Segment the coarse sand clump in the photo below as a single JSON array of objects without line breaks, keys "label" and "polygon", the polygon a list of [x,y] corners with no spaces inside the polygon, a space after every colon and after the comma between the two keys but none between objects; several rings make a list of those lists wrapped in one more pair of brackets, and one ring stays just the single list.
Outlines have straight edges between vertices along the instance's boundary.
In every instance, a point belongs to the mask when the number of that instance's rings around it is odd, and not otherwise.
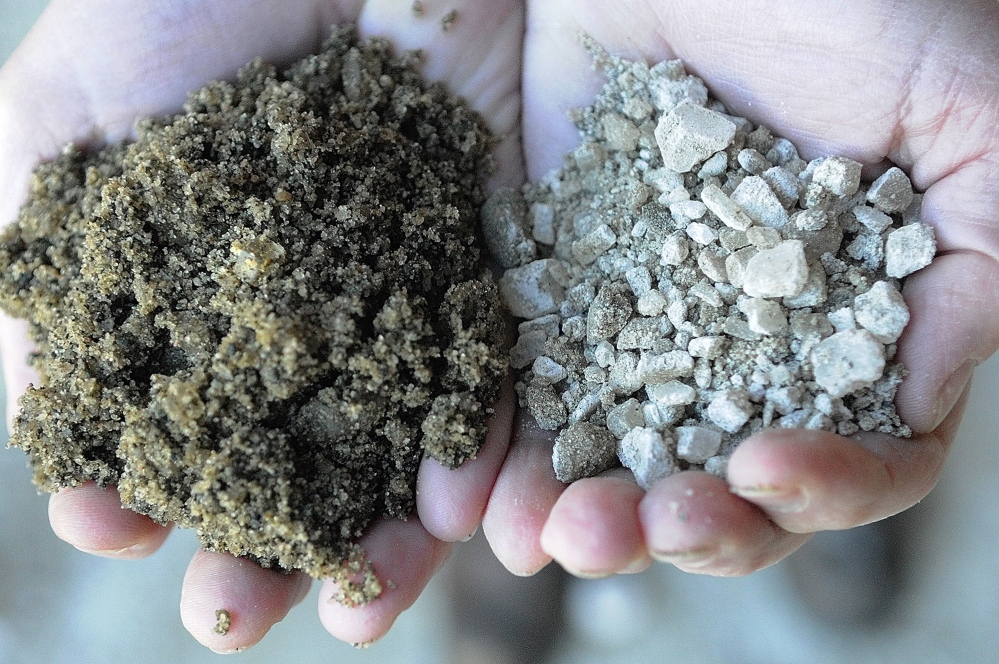
[{"label": "coarse sand clump", "polygon": [[485,436],[485,420],[508,365],[499,292],[481,263],[475,230],[493,143],[479,117],[443,86],[422,81],[415,52],[394,58],[385,39],[362,40],[348,27],[335,29],[322,51],[281,71],[258,59],[240,71],[234,83],[215,82],[191,94],[181,114],[140,123],[136,141],[87,153],[70,145],[58,159],[39,167],[18,221],[0,239],[0,304],[11,314],[28,320],[39,351],[33,362],[42,379],[24,395],[11,441],[28,452],[39,487],[51,491],[89,481],[118,486],[124,505],[156,520],[196,529],[205,547],[345,582],[344,600],[360,601],[378,594],[378,584],[355,541],[380,516],[405,517],[413,510],[416,469],[424,453],[453,468],[476,454]]},{"label": "coarse sand clump", "polygon": [[893,167],[867,187],[861,180],[861,163],[837,155],[804,162],[792,144],[744,118],[733,116],[678,60],[649,65],[611,56],[586,37],[582,39],[609,80],[592,106],[572,113],[582,139],[560,168],[520,191],[498,191],[484,208],[487,246],[506,245],[500,291],[510,311],[523,320],[511,356],[520,400],[545,430],[560,430],[552,456],[557,477],[567,483],[621,463],[632,470],[643,487],[682,469],[702,469],[724,476],[731,451],[750,434],[772,427],[822,429],[849,436],[865,430],[910,437],[892,402],[905,369],[892,358],[910,313],[900,293],[902,279],[931,262],[936,246],[932,227],[919,222],[920,198],[903,171]]}]

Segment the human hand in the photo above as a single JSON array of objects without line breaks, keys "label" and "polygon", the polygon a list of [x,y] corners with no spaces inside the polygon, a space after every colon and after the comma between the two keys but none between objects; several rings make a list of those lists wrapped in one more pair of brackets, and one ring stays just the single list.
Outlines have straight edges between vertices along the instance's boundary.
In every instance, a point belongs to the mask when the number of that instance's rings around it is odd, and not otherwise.
[{"label": "human hand", "polygon": [[653,2],[626,0],[610,6],[591,0],[529,1],[524,66],[524,129],[528,174],[532,180],[561,165],[561,157],[579,141],[565,111],[588,105],[603,83],[576,38],[582,30],[615,55],[652,62],[680,57],[733,112],[764,124],[796,144],[805,159],[835,153],[864,162],[866,176],[875,177],[893,162],[910,172],[917,190],[924,191],[923,220],[935,227],[940,249],[935,263],[908,279],[904,292],[913,316],[896,356],[910,371],[895,400],[901,417],[917,432],[911,440],[870,434],[853,441],[820,431],[767,431],[744,442],[731,457],[726,481],[702,472],[685,472],[663,479],[646,494],[621,469],[562,488],[550,473],[551,435],[521,424],[484,516],[484,531],[500,559],[513,571],[530,574],[552,558],[580,577],[639,571],[658,558],[688,571],[718,575],[744,574],[777,562],[819,530],[849,528],[892,515],[919,501],[933,487],[958,426],[972,369],[999,346],[999,313],[993,303],[999,282],[999,228],[995,212],[999,195],[999,43],[999,6],[992,0],[892,2],[886,1],[800,3],[793,0],[737,2]]},{"label": "human hand", "polygon": [[[523,176],[518,132],[522,7],[515,1],[425,3],[423,16],[414,16],[409,2],[384,0],[327,2],[317,0],[149,1],[108,0],[54,1],[0,74],[0,227],[12,221],[25,197],[31,169],[41,160],[53,158],[69,140],[82,145],[117,141],[129,135],[137,118],[177,111],[187,92],[213,79],[232,76],[238,67],[258,55],[272,62],[289,62],[316,49],[332,23],[357,22],[363,35],[387,35],[398,49],[421,48],[427,54],[424,72],[429,79],[445,81],[485,116],[494,134],[504,139],[495,152],[499,165],[494,184],[519,184]],[[377,574],[387,585],[379,600],[354,610],[329,601],[335,589],[322,589],[319,613],[330,633],[353,644],[378,639],[416,598],[450,551],[450,543],[475,531],[509,438],[512,404],[509,396],[497,407],[486,446],[478,458],[453,472],[427,461],[418,482],[418,518],[379,522],[361,541]],[[306,594],[310,579],[298,574],[285,575],[224,554],[198,552],[184,580],[181,611],[184,624],[198,640],[216,651],[232,651],[252,646]],[[136,558],[152,554],[166,538],[170,529],[122,508],[116,490],[90,484],[52,496],[49,517],[56,534],[80,549],[114,558]],[[22,322],[1,318],[0,345],[8,388],[8,416],[12,416],[17,398],[35,377],[24,361],[31,348]],[[234,620],[226,636],[213,633],[219,607],[229,608]],[[444,33],[439,19],[452,8],[458,10],[458,20]]]}]

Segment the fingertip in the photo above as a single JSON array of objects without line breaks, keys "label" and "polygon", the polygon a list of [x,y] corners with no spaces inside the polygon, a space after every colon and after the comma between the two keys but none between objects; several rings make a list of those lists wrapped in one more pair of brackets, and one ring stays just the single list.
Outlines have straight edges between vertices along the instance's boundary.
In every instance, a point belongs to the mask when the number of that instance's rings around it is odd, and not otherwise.
[{"label": "fingertip", "polygon": [[633,480],[614,474],[579,480],[571,484],[560,497],[553,508],[540,536],[542,549],[569,572],[581,578],[597,578],[640,567],[648,558],[638,519],[638,506],[645,493]]},{"label": "fingertip", "polygon": [[735,450],[728,465],[727,478],[734,494],[764,510],[769,517],[782,527],[795,532],[804,532],[851,527],[872,518],[870,514],[876,486],[886,487],[890,482],[885,464],[872,453],[855,442],[828,432],[811,430],[771,430],[749,437]]},{"label": "fingertip", "polygon": [[272,626],[284,618],[292,607],[304,598],[312,581],[302,573],[286,573],[261,567],[256,563],[227,554],[199,550],[192,559],[184,579],[180,605],[182,623],[191,635],[203,645],[220,654],[229,654],[245,650],[260,641]]},{"label": "fingertip", "polygon": [[949,416],[970,380],[974,367],[993,354],[999,346],[999,310],[993,304],[996,286],[999,282],[999,268],[988,256],[976,251],[956,251],[937,256],[930,265],[907,277],[903,292],[910,311],[910,320],[899,342],[896,358],[909,372],[899,387],[895,402],[900,416],[915,432],[933,432]]},{"label": "fingertip", "polygon": [[673,565],[686,572],[719,576],[739,576],[751,573],[777,562],[803,544],[809,536],[789,533],[779,528],[757,507],[731,493],[724,480],[704,472],[687,471],[664,479],[652,486],[640,503],[638,510],[646,543],[653,558]]},{"label": "fingertip", "polygon": [[417,483],[416,501],[418,514],[425,529],[436,538],[450,542],[461,541],[474,533],[482,519],[490,494],[508,449],[515,406],[511,380],[505,380],[501,396],[493,406],[493,415],[489,418],[486,439],[478,455],[455,469],[447,468],[434,459],[427,457],[421,462]]},{"label": "fingertip", "polygon": [[532,576],[553,560],[541,547],[540,538],[542,530],[552,509],[565,487],[555,476],[552,464],[553,432],[541,430],[530,416],[520,413],[516,418],[514,426],[514,438],[490,495],[482,521],[483,532],[498,560],[512,573],[518,576]]},{"label": "fingertip", "polygon": [[417,511],[427,530],[436,537],[444,541],[457,541],[468,535],[466,531],[474,527],[476,521],[473,517],[474,505],[471,510],[466,500],[461,499],[469,487],[465,486],[465,477],[455,475],[477,460],[467,461],[460,469],[448,469],[435,459],[426,456],[421,462],[417,479],[416,499]]},{"label": "fingertip", "polygon": [[58,537],[80,550],[98,556],[119,559],[134,559],[146,557],[157,551],[170,532],[171,527],[158,524],[148,517],[122,507],[117,489],[113,487],[100,488],[96,483],[90,482],[80,486],[61,490],[50,497],[48,513],[52,530]]},{"label": "fingertip", "polygon": [[381,595],[366,604],[348,606],[337,600],[342,594],[338,584],[330,578],[324,581],[319,595],[318,606],[319,617],[326,630],[336,638],[358,647],[368,646],[380,639],[388,632],[400,614],[413,604],[449,556],[454,545],[439,540],[430,535],[417,518],[410,518],[407,522],[396,519],[380,521],[359,541],[381,585]]},{"label": "fingertip", "polygon": [[850,440],[828,432],[797,430],[771,430],[745,440],[733,454],[728,466],[728,480],[733,492],[764,510],[772,520],[786,530],[801,533],[850,528],[881,519],[906,509],[926,495],[938,478],[947,452],[947,442],[935,434],[918,435],[908,440],[877,433],[863,433]]}]

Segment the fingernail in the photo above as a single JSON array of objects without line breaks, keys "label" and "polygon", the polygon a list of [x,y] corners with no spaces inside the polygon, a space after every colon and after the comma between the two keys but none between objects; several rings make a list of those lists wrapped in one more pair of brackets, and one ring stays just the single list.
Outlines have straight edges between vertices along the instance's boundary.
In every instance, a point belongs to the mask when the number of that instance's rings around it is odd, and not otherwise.
[{"label": "fingernail", "polygon": [[520,570],[516,570],[510,569],[509,571],[515,576],[522,578],[529,578],[535,576],[544,566],[540,568],[536,569]]},{"label": "fingernail", "polygon": [[75,547],[82,552],[100,557],[115,559],[129,559],[139,557],[144,557],[147,550],[147,544],[141,543],[115,550],[98,550]]},{"label": "fingernail", "polygon": [[643,572],[649,567],[650,563],[649,558],[644,555],[638,559],[619,571],[620,574],[635,574]]},{"label": "fingernail", "polygon": [[706,564],[710,562],[713,557],[713,549],[710,547],[701,547],[703,548],[679,550],[653,550],[649,553],[656,561],[676,565]]},{"label": "fingernail", "polygon": [[769,510],[785,514],[794,514],[803,512],[810,505],[810,498],[807,492],[801,487],[795,487],[790,489],[769,485],[758,485],[746,487],[731,487],[731,492],[736,495]]},{"label": "fingernail", "polygon": [[572,575],[583,580],[597,580],[606,578],[612,576],[612,573],[604,572],[587,572],[573,569],[563,564],[563,568]]},{"label": "fingernail", "polygon": [[471,533],[464,537],[459,540],[461,542],[467,542],[469,541],[477,534],[478,530],[478,526],[476,526],[476,527]]},{"label": "fingernail", "polygon": [[978,363],[974,360],[969,359],[958,368],[954,372],[943,384],[939,390],[932,425],[928,431],[936,429],[946,418],[950,413],[967,386]]}]

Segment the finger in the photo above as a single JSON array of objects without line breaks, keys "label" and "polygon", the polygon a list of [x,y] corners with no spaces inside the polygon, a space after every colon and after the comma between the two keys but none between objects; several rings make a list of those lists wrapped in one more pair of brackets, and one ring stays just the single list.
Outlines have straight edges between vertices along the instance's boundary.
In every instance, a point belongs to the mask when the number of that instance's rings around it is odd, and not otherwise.
[{"label": "finger", "polygon": [[417,518],[413,517],[407,522],[396,519],[380,521],[359,541],[381,584],[381,594],[370,603],[352,607],[341,604],[336,598],[340,596],[340,589],[332,580],[325,581],[319,596],[319,614],[321,622],[330,634],[345,642],[360,646],[368,645],[386,634],[400,614],[411,606],[422,592],[432,577],[449,556],[453,545],[438,540],[428,533]]},{"label": "finger", "polygon": [[520,576],[533,575],[551,561],[551,556],[542,549],[540,539],[542,531],[552,509],[565,487],[555,476],[552,464],[554,433],[541,430],[531,417],[521,411],[515,418],[513,442],[494,485],[482,522],[483,531],[494,553],[507,569]]},{"label": "finger", "polygon": [[597,477],[583,479],[573,483],[562,493],[551,512],[541,534],[541,548],[572,574],[584,578],[599,578],[617,573],[642,571],[650,564],[638,516],[638,506],[645,494],[628,471],[616,470]]},{"label": "finger", "polygon": [[744,575],[768,566],[784,558],[803,544],[809,536],[787,532],[776,525],[759,508],[732,494],[724,480],[706,473],[690,471],[674,475],[655,483],[639,504],[638,514],[650,554],[657,560],[670,563],[685,571],[718,576]]},{"label": "finger", "polygon": [[52,529],[57,536],[78,549],[99,556],[120,559],[135,559],[149,556],[159,548],[171,530],[170,526],[159,525],[150,518],[122,507],[117,489],[113,487],[102,488],[91,482],[78,487],[64,489],[50,496],[48,513]]},{"label": "finger", "polygon": [[[243,650],[259,642],[272,626],[284,618],[292,607],[303,599],[309,590],[311,579],[302,573],[286,573],[261,567],[256,563],[227,554],[199,550],[191,561],[184,579],[180,605],[181,619],[186,629],[201,643],[217,653],[231,653]],[[228,629],[222,629],[219,619],[222,610],[228,614]]]},{"label": "finger", "polygon": [[494,412],[487,422],[488,429],[485,442],[477,457],[469,460],[456,469],[449,469],[430,457],[425,457],[421,463],[416,490],[417,511],[424,526],[430,534],[439,539],[452,542],[465,539],[474,533],[480,522],[492,488],[509,446],[515,403],[512,385],[509,380],[504,383],[503,392],[494,406]]},{"label": "finger", "polygon": [[761,507],[775,523],[788,530],[801,533],[858,526],[893,515],[915,504],[931,490],[939,476],[948,448],[947,436],[955,429],[963,410],[963,399],[938,433],[923,434],[908,440],[874,433],[863,434],[856,440],[849,440],[827,432],[800,430],[775,430],[759,434],[744,441],[733,454],[728,467],[728,480],[735,494]]},{"label": "finger", "polygon": [[[521,82],[521,63],[524,17],[522,3],[512,0],[494,0],[490,2],[475,0],[424,0],[422,12],[413,12],[412,3],[395,0],[368,0],[358,20],[362,34],[387,36],[398,50],[419,49],[425,53],[423,73],[429,80],[446,82],[451,90],[468,101],[471,106],[485,117],[490,129],[501,140],[493,152],[498,168],[491,186],[521,186],[524,177],[523,160],[520,144]],[[455,18],[444,26],[444,18],[450,14]]]},{"label": "finger", "polygon": [[973,368],[990,356],[999,346],[999,310],[995,305],[995,295],[999,290],[999,263],[977,252],[961,252],[937,257],[931,265],[909,277],[904,292],[910,311],[910,322],[900,342],[897,358],[909,371],[899,389],[896,404],[901,418],[917,432],[934,431],[951,411],[970,380]]}]

